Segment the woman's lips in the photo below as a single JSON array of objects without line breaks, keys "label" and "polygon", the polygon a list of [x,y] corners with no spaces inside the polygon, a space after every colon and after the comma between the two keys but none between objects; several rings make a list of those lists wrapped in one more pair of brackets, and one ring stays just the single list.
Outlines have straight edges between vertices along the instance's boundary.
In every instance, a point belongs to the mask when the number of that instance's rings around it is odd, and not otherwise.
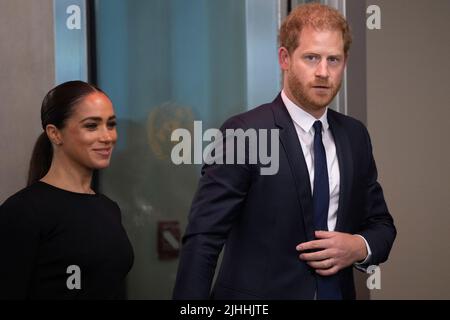
[{"label": "woman's lips", "polygon": [[100,155],[105,156],[105,157],[110,155],[111,153],[112,148],[101,148],[97,149],[94,149],[92,150]]}]

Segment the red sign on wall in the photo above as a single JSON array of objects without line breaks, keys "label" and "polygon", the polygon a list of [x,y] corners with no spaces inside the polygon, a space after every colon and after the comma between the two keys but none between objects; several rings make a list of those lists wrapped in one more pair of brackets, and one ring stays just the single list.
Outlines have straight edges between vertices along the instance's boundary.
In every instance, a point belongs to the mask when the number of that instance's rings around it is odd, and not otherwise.
[{"label": "red sign on wall", "polygon": [[176,259],[179,255],[181,235],[179,223],[178,221],[159,221],[158,224],[157,240],[158,250],[158,256],[160,260],[169,260]]}]

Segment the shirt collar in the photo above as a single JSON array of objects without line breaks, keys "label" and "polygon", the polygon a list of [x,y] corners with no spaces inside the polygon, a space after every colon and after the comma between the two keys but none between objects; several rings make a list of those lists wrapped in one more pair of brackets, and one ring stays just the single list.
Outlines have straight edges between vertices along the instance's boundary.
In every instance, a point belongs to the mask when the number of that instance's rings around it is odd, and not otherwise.
[{"label": "shirt collar", "polygon": [[[283,89],[281,95],[283,101],[293,121],[299,126],[306,132],[310,132],[313,125],[317,119],[310,114],[305,111],[299,106],[298,106],[288,98]],[[329,127],[327,116],[328,110],[328,106],[325,110],[325,112],[319,120],[321,121],[323,126],[323,130],[326,131]]]}]

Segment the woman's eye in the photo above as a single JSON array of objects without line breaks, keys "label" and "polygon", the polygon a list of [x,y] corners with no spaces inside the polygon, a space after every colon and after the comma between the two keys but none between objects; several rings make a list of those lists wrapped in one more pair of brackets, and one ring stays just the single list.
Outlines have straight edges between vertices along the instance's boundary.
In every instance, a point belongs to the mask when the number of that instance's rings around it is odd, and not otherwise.
[{"label": "woman's eye", "polygon": [[117,123],[115,122],[109,122],[108,125],[109,128],[115,128],[117,125]]},{"label": "woman's eye", "polygon": [[86,128],[90,130],[93,130],[97,128],[97,124],[95,123],[89,123],[85,125],[85,129]]}]

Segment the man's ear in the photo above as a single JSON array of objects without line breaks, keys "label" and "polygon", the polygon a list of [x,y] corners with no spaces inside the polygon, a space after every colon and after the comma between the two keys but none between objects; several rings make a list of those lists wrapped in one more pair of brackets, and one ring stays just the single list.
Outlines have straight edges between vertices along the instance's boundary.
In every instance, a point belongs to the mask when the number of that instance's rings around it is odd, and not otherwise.
[{"label": "man's ear", "polygon": [[346,68],[348,63],[349,57],[349,53],[347,53],[345,54],[344,52],[344,68]]},{"label": "man's ear", "polygon": [[283,71],[287,71],[289,69],[290,65],[290,56],[288,50],[284,47],[280,47],[278,51],[279,61],[280,67]]},{"label": "man's ear", "polygon": [[62,140],[62,136],[60,131],[55,125],[51,124],[50,124],[46,126],[46,131],[47,135],[52,143],[52,144],[57,145],[62,145],[63,141]]}]

